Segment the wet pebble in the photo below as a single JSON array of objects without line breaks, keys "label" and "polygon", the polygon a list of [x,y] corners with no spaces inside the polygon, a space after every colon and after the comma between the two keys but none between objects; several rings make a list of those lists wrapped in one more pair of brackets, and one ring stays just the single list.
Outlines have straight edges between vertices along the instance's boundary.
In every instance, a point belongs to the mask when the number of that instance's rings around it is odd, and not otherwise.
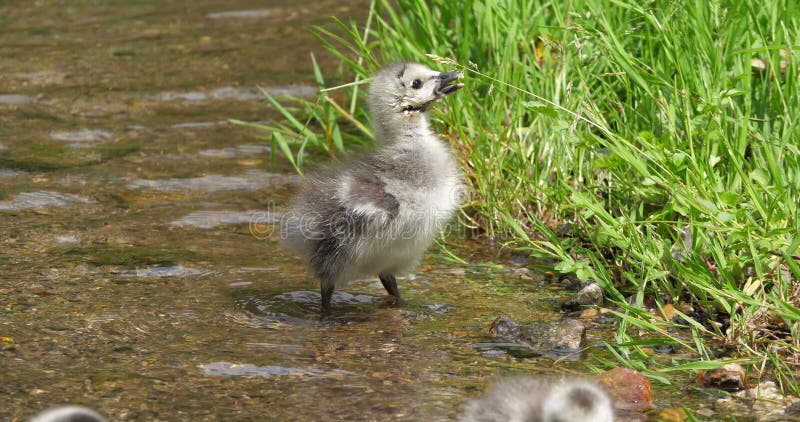
[{"label": "wet pebble", "polygon": [[445,304],[435,303],[437,304],[430,304],[426,305],[426,308],[430,311],[436,314],[444,314],[449,312],[456,308],[453,307],[453,306]]},{"label": "wet pebble", "polygon": [[717,369],[698,371],[697,382],[705,387],[716,388],[731,392],[739,391],[745,388],[744,380],[745,376],[745,369],[740,365],[735,363],[731,363]]},{"label": "wet pebble", "polygon": [[269,224],[274,224],[278,222],[280,218],[280,214],[252,210],[250,211],[197,211],[169,223],[172,226],[186,227],[188,226],[207,229],[228,224],[244,224],[248,223]]},{"label": "wet pebble", "polygon": [[84,204],[92,202],[87,199],[75,195],[49,191],[42,191],[38,192],[30,192],[20,193],[12,199],[7,201],[0,201],[0,211],[14,211],[50,207],[67,206],[75,204]]},{"label": "wet pebble", "polygon": [[562,304],[562,309],[569,311],[576,311],[589,306],[600,306],[603,302],[603,292],[600,286],[593,282],[585,286],[577,293]]},{"label": "wet pebble", "polygon": [[73,244],[80,243],[80,239],[74,235],[68,234],[64,235],[56,235],[53,240],[57,243],[62,244]]}]

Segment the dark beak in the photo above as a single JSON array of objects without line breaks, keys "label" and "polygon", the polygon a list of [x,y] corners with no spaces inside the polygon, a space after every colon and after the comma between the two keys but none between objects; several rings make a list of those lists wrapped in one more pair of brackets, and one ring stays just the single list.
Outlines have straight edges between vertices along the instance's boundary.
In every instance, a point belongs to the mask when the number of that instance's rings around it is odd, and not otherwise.
[{"label": "dark beak", "polygon": [[437,90],[437,93],[444,96],[448,95],[465,86],[464,84],[458,83],[452,83],[462,77],[461,73],[457,71],[452,71],[454,72],[440,73],[437,78],[440,84]]}]

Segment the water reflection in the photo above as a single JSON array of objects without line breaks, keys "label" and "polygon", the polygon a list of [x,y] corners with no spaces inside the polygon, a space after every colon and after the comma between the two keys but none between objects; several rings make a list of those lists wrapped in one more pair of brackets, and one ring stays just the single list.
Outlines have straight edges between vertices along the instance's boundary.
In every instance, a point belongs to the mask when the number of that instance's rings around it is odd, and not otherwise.
[{"label": "water reflection", "polygon": [[175,277],[198,276],[205,276],[214,274],[214,272],[209,270],[203,270],[179,266],[160,266],[147,268],[114,270],[111,272],[116,275],[147,278],[154,277]]},{"label": "water reflection", "polygon": [[36,101],[36,99],[32,97],[24,95],[12,94],[0,94],[0,105],[19,105],[28,104],[32,103]]},{"label": "water reflection", "polygon": [[[184,101],[190,103],[205,101],[222,100],[247,101],[260,101],[264,99],[263,94],[259,88],[225,87],[220,87],[207,92],[166,92],[158,94],[152,97],[154,100],[163,102],[176,101]],[[271,95],[277,97],[281,96],[310,97],[316,94],[316,89],[310,86],[298,85],[288,85],[286,86],[264,87],[263,89]]]},{"label": "water reflection", "polygon": [[205,16],[210,19],[229,19],[256,18],[260,18],[270,16],[276,12],[272,9],[259,9],[255,10],[240,10],[210,13]]},{"label": "water reflection", "polygon": [[110,139],[112,137],[112,133],[101,129],[86,129],[86,130],[62,132],[57,132],[51,133],[50,138],[57,141],[65,141],[77,143],[87,143],[98,142]]},{"label": "water reflection", "polygon": [[11,199],[6,201],[0,201],[0,211],[17,211],[50,207],[60,207],[78,204],[87,204],[92,201],[72,194],[49,191],[40,191],[38,192],[26,192],[18,194]]},{"label": "water reflection", "polygon": [[276,376],[301,376],[314,378],[330,376],[340,378],[344,376],[356,376],[358,375],[350,371],[336,370],[327,371],[318,369],[303,369],[272,365],[258,366],[251,364],[238,364],[227,362],[213,362],[208,364],[198,365],[203,374],[207,376],[230,376],[253,377],[270,378]]},{"label": "water reflection", "polygon": [[170,225],[183,227],[187,226],[208,229],[227,224],[248,224],[257,220],[260,224],[274,224],[278,222],[280,218],[280,214],[270,213],[266,213],[263,211],[250,210],[252,211],[197,211],[169,223]]},{"label": "water reflection", "polygon": [[199,191],[214,192],[232,190],[256,190],[263,189],[276,184],[283,184],[296,182],[299,177],[291,175],[269,173],[257,170],[248,170],[241,176],[208,175],[199,177],[183,178],[174,178],[157,180],[137,179],[130,182],[128,186],[133,189],[140,188],[146,188],[166,192]]}]

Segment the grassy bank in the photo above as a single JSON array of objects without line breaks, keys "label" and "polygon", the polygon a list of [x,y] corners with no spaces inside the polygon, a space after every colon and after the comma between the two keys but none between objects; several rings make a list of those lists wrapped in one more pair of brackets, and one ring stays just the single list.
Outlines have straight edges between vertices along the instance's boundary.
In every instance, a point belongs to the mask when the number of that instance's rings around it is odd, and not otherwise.
[{"label": "grassy bank", "polygon": [[[776,375],[784,388],[797,391],[800,332],[800,235],[798,215],[800,196],[800,96],[798,90],[800,7],[792,0],[767,2],[756,7],[749,2],[637,1],[574,0],[565,2],[376,0],[367,28],[341,23],[339,31],[315,30],[319,37],[357,77],[354,85],[323,93],[318,102],[300,103],[303,112],[282,109],[288,114],[311,117],[268,128],[271,138],[301,169],[304,150],[314,147],[333,153],[370,136],[363,107],[364,81],[382,63],[402,59],[441,63],[433,67],[463,69],[468,88],[447,99],[446,113],[434,112],[438,128],[457,150],[471,190],[464,220],[512,247],[557,258],[559,271],[597,280],[620,308],[618,334],[610,348],[624,364],[640,369],[695,369],[733,359],[744,359],[755,377]],[[673,344],[690,353],[667,367],[654,365],[644,345]]]}]

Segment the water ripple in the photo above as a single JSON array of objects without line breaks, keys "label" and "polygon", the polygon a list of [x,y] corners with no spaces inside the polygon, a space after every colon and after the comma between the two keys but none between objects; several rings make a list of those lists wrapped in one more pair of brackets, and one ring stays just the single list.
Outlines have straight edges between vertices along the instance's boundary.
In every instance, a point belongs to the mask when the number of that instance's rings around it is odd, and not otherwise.
[{"label": "water ripple", "polygon": [[135,179],[128,186],[132,188],[147,188],[165,192],[196,191],[203,191],[214,192],[232,190],[258,190],[276,184],[293,182],[300,179],[296,176],[268,173],[256,170],[247,171],[244,176],[209,175],[192,178],[176,178],[155,180],[141,179]]},{"label": "water ripple", "polygon": [[235,147],[230,147],[219,149],[213,149],[203,150],[198,153],[201,156],[217,158],[233,158],[244,157],[268,153],[272,150],[268,145],[240,145]]},{"label": "water ripple", "polygon": [[27,192],[19,194],[11,200],[0,202],[0,210],[11,211],[40,208],[55,206],[67,206],[82,203],[84,204],[92,202],[87,199],[75,195],[50,191],[41,191],[37,192]]},{"label": "water ripple", "polygon": [[20,105],[29,104],[35,102],[35,98],[30,96],[13,94],[2,94],[0,97],[0,105]]},{"label": "water ripple", "polygon": [[168,224],[175,226],[189,226],[201,228],[212,228],[226,224],[243,224],[258,221],[261,223],[274,224],[279,221],[280,215],[275,213],[252,210],[250,211],[196,211]]},{"label": "water ripple", "polygon": [[229,11],[210,13],[206,15],[207,18],[212,19],[221,19],[236,18],[240,19],[245,18],[260,18],[270,16],[275,13],[273,9],[256,9],[254,10],[239,10]]},{"label": "water ripple", "polygon": [[[150,97],[158,101],[167,102],[179,100],[190,102],[198,102],[212,100],[254,101],[264,99],[263,93],[258,88],[228,87],[221,87],[208,92],[195,91],[183,92],[163,92]],[[267,87],[262,88],[271,95],[276,97],[283,96],[310,97],[316,95],[316,88],[305,85],[287,85],[283,86]]]},{"label": "water ripple", "polygon": [[222,361],[196,366],[207,376],[239,376],[251,378],[255,377],[270,378],[276,376],[306,376],[315,378],[329,376],[356,376],[357,374],[348,371],[340,370],[334,370],[328,371],[317,369],[306,369],[280,366],[274,365],[258,366],[251,364],[239,364]]},{"label": "water ripple", "polygon": [[100,142],[111,138],[113,136],[110,132],[100,129],[85,129],[87,130],[55,132],[50,134],[50,138],[57,141],[63,141],[83,143]]},{"label": "water ripple", "polygon": [[162,266],[138,269],[128,269],[111,271],[113,274],[134,277],[151,278],[168,277],[201,276],[213,274],[215,272],[208,270],[202,270],[179,266]]}]

